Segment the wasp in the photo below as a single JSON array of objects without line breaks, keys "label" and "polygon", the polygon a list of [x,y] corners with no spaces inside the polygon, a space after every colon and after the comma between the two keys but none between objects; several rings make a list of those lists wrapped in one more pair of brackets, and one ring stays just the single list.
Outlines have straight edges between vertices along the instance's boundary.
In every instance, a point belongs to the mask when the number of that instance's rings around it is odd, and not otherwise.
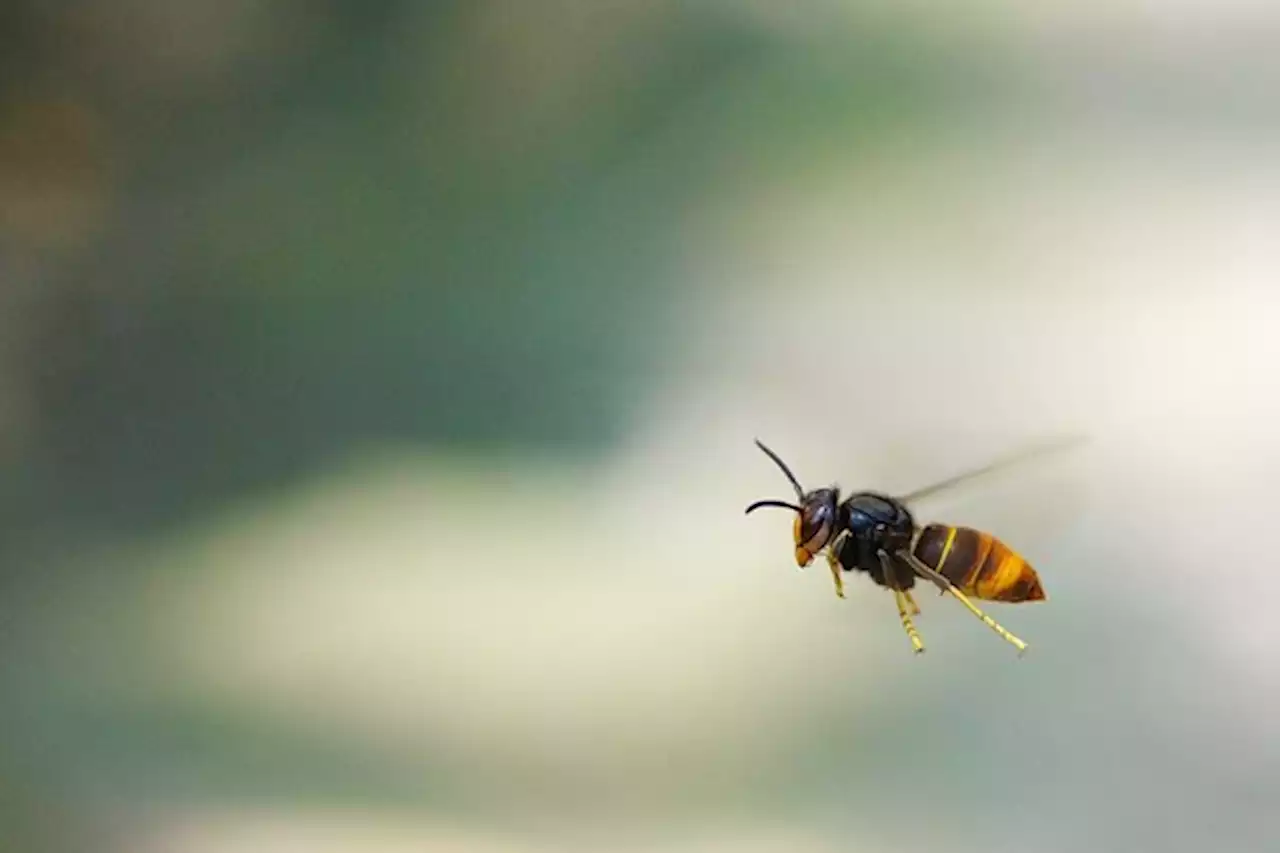
[{"label": "wasp", "polygon": [[903,627],[917,655],[926,650],[912,619],[921,612],[911,593],[918,579],[934,584],[941,595],[950,593],[974,615],[1023,654],[1028,646],[975,606],[972,599],[1010,603],[1034,602],[1048,599],[1036,571],[1027,560],[994,535],[969,527],[938,523],[919,524],[910,507],[920,499],[1052,448],[1041,447],[900,496],[873,491],[856,491],[844,497],[836,485],[806,491],[780,457],[757,439],[755,444],[779,467],[796,492],[797,503],[773,499],[756,501],[745,509],[748,514],[762,507],[784,508],[796,513],[793,529],[795,561],[803,569],[824,553],[834,581],[836,596],[845,598],[842,572],[865,572],[874,583],[893,592]]}]

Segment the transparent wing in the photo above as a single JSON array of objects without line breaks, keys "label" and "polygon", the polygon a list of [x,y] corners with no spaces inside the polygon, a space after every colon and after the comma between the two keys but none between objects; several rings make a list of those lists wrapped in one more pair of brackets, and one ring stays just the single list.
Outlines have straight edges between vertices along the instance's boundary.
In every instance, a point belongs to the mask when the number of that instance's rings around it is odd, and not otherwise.
[{"label": "transparent wing", "polygon": [[997,460],[982,467],[970,470],[898,497],[903,503],[910,504],[958,486],[971,480],[990,475],[1050,454],[1075,448],[1087,443],[1088,437],[1084,435],[1073,435],[1038,444]]}]

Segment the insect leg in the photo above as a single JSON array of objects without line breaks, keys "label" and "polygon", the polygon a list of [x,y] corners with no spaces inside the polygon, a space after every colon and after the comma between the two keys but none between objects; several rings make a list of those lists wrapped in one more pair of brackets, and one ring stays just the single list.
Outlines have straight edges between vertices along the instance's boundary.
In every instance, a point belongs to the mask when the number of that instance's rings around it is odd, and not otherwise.
[{"label": "insect leg", "polygon": [[906,593],[899,588],[896,581],[895,568],[889,555],[883,551],[879,551],[878,555],[887,585],[892,589],[898,609],[902,625],[907,634],[916,654],[924,652],[924,645],[914,625],[907,607],[908,597]]},{"label": "insect leg", "polygon": [[916,654],[924,653],[925,649],[922,641],[914,625],[907,607],[907,596],[902,590],[893,589],[903,627],[907,634]]},{"label": "insect leg", "polygon": [[949,592],[977,617],[1008,642],[1016,647],[1020,656],[1024,653],[1027,647],[1026,643],[1009,632],[984,613],[960,590],[941,574],[925,565],[908,552],[904,551],[898,555],[909,563],[918,575],[937,584],[939,588]]},{"label": "insect leg", "polygon": [[837,597],[845,598],[842,576],[842,568],[838,559],[839,547],[848,535],[848,531],[846,530],[838,534],[827,549],[826,556],[833,579]]},{"label": "insect leg", "polygon": [[903,590],[903,595],[910,606],[911,610],[911,615],[919,615],[921,611],[911,594],[910,590]]}]

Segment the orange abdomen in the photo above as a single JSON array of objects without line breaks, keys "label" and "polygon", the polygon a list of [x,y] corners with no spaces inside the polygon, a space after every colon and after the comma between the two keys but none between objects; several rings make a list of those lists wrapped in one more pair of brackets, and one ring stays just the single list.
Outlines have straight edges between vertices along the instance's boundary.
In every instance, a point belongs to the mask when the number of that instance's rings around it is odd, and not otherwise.
[{"label": "orange abdomen", "polygon": [[913,553],[916,558],[941,574],[968,596],[984,600],[1008,602],[1044,601],[1045,595],[1037,574],[1029,563],[1005,544],[990,534],[969,528],[938,524],[929,524],[923,528],[914,545]]}]

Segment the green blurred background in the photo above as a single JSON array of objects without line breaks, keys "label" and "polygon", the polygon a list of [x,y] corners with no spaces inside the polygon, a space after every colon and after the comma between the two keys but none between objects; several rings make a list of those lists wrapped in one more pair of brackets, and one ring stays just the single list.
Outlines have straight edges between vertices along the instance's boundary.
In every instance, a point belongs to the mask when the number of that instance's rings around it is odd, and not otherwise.
[{"label": "green blurred background", "polygon": [[[17,851],[475,851],[988,851],[1280,851],[1280,643],[1270,483],[1280,468],[1280,158],[1280,11],[1255,3],[896,4],[809,0],[474,0],[470,2],[7,0],[0,18],[0,849]],[[856,578],[838,601],[825,568],[795,569],[786,514],[741,515],[746,503],[787,489],[751,440],[770,442],[805,481],[904,491],[1066,431],[1090,434],[1086,448],[935,498],[922,515],[992,529],[1036,563],[1050,602],[989,611],[1032,646],[1024,660],[951,600],[920,595],[926,656],[912,657],[889,595]]]}]

